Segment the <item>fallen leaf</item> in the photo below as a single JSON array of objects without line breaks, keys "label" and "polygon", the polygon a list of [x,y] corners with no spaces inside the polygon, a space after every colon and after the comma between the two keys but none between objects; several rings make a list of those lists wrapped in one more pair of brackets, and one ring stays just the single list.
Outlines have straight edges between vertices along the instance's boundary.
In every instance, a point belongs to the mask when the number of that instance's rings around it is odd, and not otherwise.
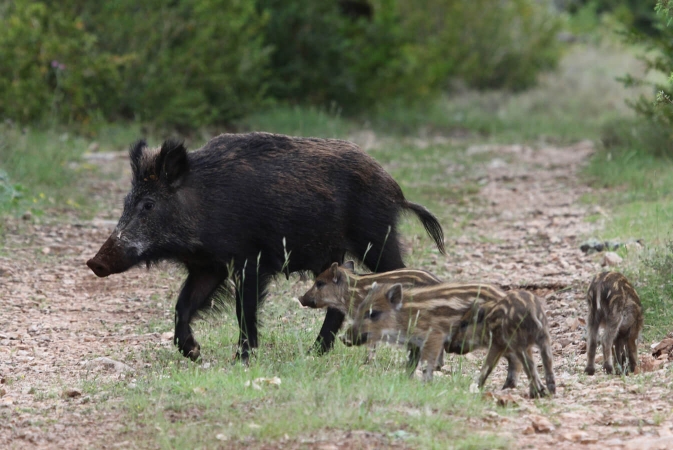
[{"label": "fallen leaf", "polygon": [[646,355],[641,357],[639,369],[643,372],[652,372],[658,370],[663,367],[664,361],[654,359],[651,355]]},{"label": "fallen leaf", "polygon": [[550,421],[546,418],[542,416],[538,415],[531,415],[530,417],[534,430],[539,433],[547,433],[553,431],[554,427]]},{"label": "fallen leaf", "polygon": [[63,396],[67,398],[74,398],[78,397],[82,395],[82,391],[76,388],[68,388],[63,391]]}]

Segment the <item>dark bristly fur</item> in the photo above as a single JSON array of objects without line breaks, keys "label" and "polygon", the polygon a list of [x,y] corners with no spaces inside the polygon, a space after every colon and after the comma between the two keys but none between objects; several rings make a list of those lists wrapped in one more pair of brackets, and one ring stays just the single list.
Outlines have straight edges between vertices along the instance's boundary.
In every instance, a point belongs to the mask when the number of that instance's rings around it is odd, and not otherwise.
[{"label": "dark bristly fur", "polygon": [[635,373],[637,366],[637,340],[643,327],[643,315],[641,303],[638,295],[634,288],[622,274],[617,272],[603,272],[593,278],[587,294],[587,299],[589,310],[587,324],[588,333],[587,342],[587,365],[584,372],[592,376],[595,372],[595,358],[599,327],[604,326],[602,345],[604,358],[603,367],[607,374],[614,373],[613,360],[613,348],[616,361],[621,368],[622,373],[627,373],[626,366],[626,360],[628,355],[629,371]]},{"label": "dark bristly fur", "polygon": [[[376,161],[353,144],[346,141],[291,137],[264,133],[219,135],[199,150],[188,153],[182,143],[168,139],[159,149],[148,148],[143,140],[130,147],[133,176],[132,188],[125,200],[123,213],[115,230],[88,265],[100,277],[122,272],[142,262],[168,260],[179,262],[187,268],[188,275],[176,305],[175,343],[184,355],[194,359],[199,356],[200,348],[193,335],[190,322],[198,310],[205,308],[228,276],[238,279],[236,309],[240,331],[240,358],[247,360],[250,348],[257,347],[257,309],[264,297],[269,280],[278,273],[309,271],[316,275],[328,268],[333,261],[341,262],[346,252],[353,254],[372,270],[381,272],[404,268],[396,226],[401,211],[410,210],[417,215],[440,249],[444,252],[441,226],[427,210],[406,200],[398,184]],[[343,312],[329,308],[316,344],[319,351],[329,351],[344,318]]]},{"label": "dark bristly fur", "polygon": [[358,307],[354,315],[354,323],[346,330],[344,339],[355,345],[375,346],[377,342],[384,340],[392,343],[407,344],[410,351],[409,369],[413,372],[419,361],[425,362],[424,380],[428,381],[432,379],[433,371],[450,337],[467,310],[471,309],[475,302],[479,302],[504,298],[505,293],[492,285],[478,284],[445,283],[426,287],[403,290],[402,284],[388,285],[379,285],[375,283],[367,296]]},{"label": "dark bristly fur", "polygon": [[[542,299],[527,291],[508,291],[504,298],[487,301],[468,310],[450,340],[449,351],[466,348],[473,349],[484,347],[489,349],[480,373],[479,388],[483,387],[486,380],[501,357],[506,354],[510,369],[505,387],[513,387],[516,382],[515,366],[513,360],[515,356],[529,378],[531,398],[546,395],[532,356],[532,345],[538,346],[545,371],[545,379],[548,393],[555,394],[555,383],[552,364],[551,344],[546,315]],[[510,379],[513,384],[508,386]]]}]

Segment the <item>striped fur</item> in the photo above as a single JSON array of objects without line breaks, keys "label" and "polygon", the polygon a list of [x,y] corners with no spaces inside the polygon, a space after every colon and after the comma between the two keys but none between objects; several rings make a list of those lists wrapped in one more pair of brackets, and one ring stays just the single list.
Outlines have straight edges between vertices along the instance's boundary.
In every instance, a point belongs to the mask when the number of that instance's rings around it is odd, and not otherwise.
[{"label": "striped fur", "polygon": [[346,331],[344,340],[356,345],[364,345],[375,346],[377,342],[382,341],[407,345],[410,350],[409,368],[413,371],[420,360],[426,364],[423,378],[427,381],[432,380],[432,373],[448,339],[464,315],[475,303],[504,298],[506,293],[493,286],[484,284],[443,283],[438,285],[404,290],[402,284],[382,285],[377,284],[372,286],[369,293],[355,311],[353,324]]},{"label": "striped fur", "polygon": [[613,373],[613,351],[617,363],[621,369],[622,373],[626,373],[626,359],[628,358],[630,372],[635,372],[637,368],[637,340],[643,327],[643,313],[641,303],[638,295],[634,288],[622,274],[617,272],[603,272],[593,278],[587,294],[587,299],[589,310],[587,324],[588,331],[587,344],[587,365],[584,372],[592,376],[595,372],[595,359],[599,327],[604,326],[602,345],[604,358],[603,367],[607,373]]},{"label": "striped fur", "polygon": [[416,269],[402,269],[381,273],[355,274],[353,261],[348,261],[340,266],[335,263],[328,269],[316,277],[314,285],[299,299],[302,305],[314,308],[333,308],[337,309],[345,314],[349,314],[357,308],[369,291],[373,283],[384,284],[393,284],[400,283],[406,286],[423,286],[439,284],[441,280],[429,272]]},{"label": "striped fur", "polygon": [[543,300],[528,291],[519,290],[517,291],[508,291],[505,297],[489,300],[468,310],[460,321],[460,325],[452,335],[446,351],[461,353],[483,347],[489,348],[488,353],[480,373],[479,384],[480,389],[501,357],[505,355],[509,363],[508,377],[504,387],[515,387],[518,369],[522,366],[530,381],[530,394],[531,398],[545,395],[544,387],[537,372],[536,365],[532,357],[532,345],[538,345],[545,370],[545,379],[548,393],[555,394],[555,382],[553,372],[550,338]]}]

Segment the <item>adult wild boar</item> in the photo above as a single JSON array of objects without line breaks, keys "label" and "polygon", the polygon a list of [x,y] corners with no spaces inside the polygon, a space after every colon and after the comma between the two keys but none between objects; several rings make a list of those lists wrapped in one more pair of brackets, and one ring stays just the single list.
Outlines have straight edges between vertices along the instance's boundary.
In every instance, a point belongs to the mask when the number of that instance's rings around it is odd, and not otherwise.
[{"label": "adult wild boar", "polygon": [[[168,260],[183,264],[189,273],[176,303],[174,341],[183,355],[194,360],[201,354],[189,323],[197,312],[207,306],[229,276],[237,280],[236,310],[240,332],[238,357],[246,361],[250,350],[258,346],[257,311],[271,278],[280,272],[311,271],[315,276],[335,262],[341,263],[346,252],[353,254],[372,270],[382,272],[404,267],[396,227],[400,211],[409,210],[416,214],[443,253],[443,228],[425,207],[406,201],[397,183],[376,161],[353,144],[345,141],[294,137],[264,133],[219,135],[198,150],[188,153],[182,143],[168,140],[158,149],[149,148],[143,140],[130,147],[130,159],[133,175],[131,192],[126,196],[122,215],[114,231],[95,256],[86,263],[97,276],[102,277],[126,271],[137,264]],[[336,309],[329,309],[316,343],[319,351],[329,351],[345,315]]]}]

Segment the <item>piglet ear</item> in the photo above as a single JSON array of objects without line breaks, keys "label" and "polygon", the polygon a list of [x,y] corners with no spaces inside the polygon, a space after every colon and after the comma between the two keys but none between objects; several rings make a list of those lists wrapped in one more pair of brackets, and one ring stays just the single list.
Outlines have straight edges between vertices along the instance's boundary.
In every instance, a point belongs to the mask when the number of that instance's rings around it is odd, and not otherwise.
[{"label": "piglet ear", "polygon": [[348,260],[343,263],[341,267],[352,272],[356,271],[355,270],[354,261],[352,260]]},{"label": "piglet ear", "polygon": [[339,266],[337,262],[333,262],[330,268],[330,272],[332,276],[332,280],[335,284],[339,282],[340,277],[339,270]]},{"label": "piglet ear", "polygon": [[477,319],[476,323],[478,323],[478,324],[483,322],[485,317],[485,311],[483,307],[480,307],[477,314]]},{"label": "piglet ear", "polygon": [[172,185],[179,181],[188,171],[189,167],[186,148],[182,142],[170,139],[164,142],[161,148],[157,161],[157,172],[161,180],[165,181],[167,184]]},{"label": "piglet ear", "polygon": [[386,297],[394,308],[398,310],[401,309],[402,305],[403,296],[402,289],[402,284],[394,284],[386,293]]}]

